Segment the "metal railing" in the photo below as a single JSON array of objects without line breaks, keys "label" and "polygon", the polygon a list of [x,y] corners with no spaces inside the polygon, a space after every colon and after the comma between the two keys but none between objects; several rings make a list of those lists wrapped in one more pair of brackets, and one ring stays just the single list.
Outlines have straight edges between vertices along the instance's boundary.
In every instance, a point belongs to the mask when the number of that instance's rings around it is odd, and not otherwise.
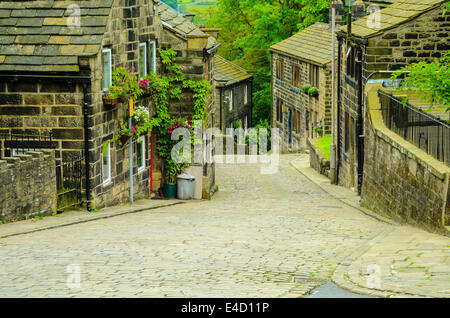
[{"label": "metal railing", "polygon": [[404,105],[401,99],[394,96],[384,91],[380,90],[378,92],[380,100],[382,114],[384,122],[389,129],[429,154],[438,160],[450,166],[450,123],[427,113],[422,110],[407,103]]},{"label": "metal railing", "polygon": [[5,132],[7,133],[0,133],[0,159],[6,157],[10,157],[16,154],[23,154],[29,151],[35,151],[41,149],[51,149],[56,147],[53,144],[53,132],[51,131],[47,133],[30,134]]}]

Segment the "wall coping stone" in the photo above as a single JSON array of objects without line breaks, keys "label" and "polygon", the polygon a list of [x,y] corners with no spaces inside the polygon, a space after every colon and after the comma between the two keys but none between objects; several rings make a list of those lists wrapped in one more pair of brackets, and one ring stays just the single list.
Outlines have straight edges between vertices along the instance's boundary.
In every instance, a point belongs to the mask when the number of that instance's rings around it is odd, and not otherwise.
[{"label": "wall coping stone", "polygon": [[444,163],[436,159],[427,153],[388,129],[384,122],[382,117],[381,106],[378,96],[378,90],[383,88],[381,83],[367,83],[365,91],[367,102],[367,108],[371,122],[377,136],[389,143],[395,148],[412,159],[416,161],[425,167],[434,175],[440,179],[445,180],[446,175],[450,173],[450,167]]}]

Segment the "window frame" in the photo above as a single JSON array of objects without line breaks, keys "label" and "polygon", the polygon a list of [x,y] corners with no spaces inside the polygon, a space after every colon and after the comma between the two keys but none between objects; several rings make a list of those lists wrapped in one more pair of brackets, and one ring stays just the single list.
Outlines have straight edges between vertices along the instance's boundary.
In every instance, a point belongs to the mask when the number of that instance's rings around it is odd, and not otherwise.
[{"label": "window frame", "polygon": [[314,87],[319,88],[319,66],[312,64],[310,64],[309,71],[309,77],[310,83],[308,83]]},{"label": "window frame", "polygon": [[151,54],[150,58],[147,60],[150,60],[150,72],[152,72],[156,74],[156,42],[157,41],[153,40],[149,42],[150,46],[150,49],[148,50],[148,54]]},{"label": "window frame", "polygon": [[229,106],[228,104],[229,111],[232,111],[233,109],[233,90],[231,87],[229,90]]},{"label": "window frame", "polygon": [[292,68],[292,85],[297,88],[301,88],[300,70],[300,67],[297,65],[293,65]]},{"label": "window frame", "polygon": [[[103,61],[102,70],[103,74],[102,81],[103,91],[109,90],[108,89],[111,84],[112,86],[112,52],[110,48],[106,48],[102,49],[102,63]],[[105,71],[104,67],[105,65],[104,54],[107,53],[109,54],[108,60],[109,62],[109,85],[106,87],[104,87],[105,81]]]},{"label": "window frame", "polygon": [[276,62],[276,78],[279,80],[283,81],[284,73],[284,60],[280,59],[277,59]]},{"label": "window frame", "polygon": [[[148,76],[148,56],[147,43],[145,42],[140,42],[139,45],[139,57],[140,57],[139,61],[139,65],[140,79],[144,78],[147,74]],[[142,54],[141,49],[143,46],[145,50]],[[144,59],[144,63],[141,63],[141,58],[143,57]],[[144,67],[144,71],[146,72],[142,72],[142,67]]]},{"label": "window frame", "polygon": [[[146,143],[145,136],[141,136],[138,140],[141,142],[136,141],[136,147],[137,145],[136,153],[137,161],[138,173],[143,171],[145,169],[146,165],[146,160],[145,147]],[[139,148],[140,150],[142,155],[141,162],[139,162],[138,151]]]},{"label": "window frame", "polygon": [[108,172],[108,176],[105,180],[104,170],[105,172],[104,165],[105,167],[104,160],[104,154],[102,150],[102,185],[106,185],[110,183],[111,181],[111,144],[109,143],[107,143],[107,162]]},{"label": "window frame", "polygon": [[247,105],[248,103],[248,87],[247,82],[244,86],[244,105]]}]

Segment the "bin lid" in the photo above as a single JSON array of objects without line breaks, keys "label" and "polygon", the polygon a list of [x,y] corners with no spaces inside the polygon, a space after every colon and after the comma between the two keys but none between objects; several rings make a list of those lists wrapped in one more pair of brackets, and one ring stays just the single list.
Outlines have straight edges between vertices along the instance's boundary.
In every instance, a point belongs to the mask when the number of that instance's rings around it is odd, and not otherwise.
[{"label": "bin lid", "polygon": [[178,176],[177,175],[177,179],[188,180],[193,180],[191,181],[195,180],[195,177],[194,176],[187,173],[184,173],[182,174]]}]

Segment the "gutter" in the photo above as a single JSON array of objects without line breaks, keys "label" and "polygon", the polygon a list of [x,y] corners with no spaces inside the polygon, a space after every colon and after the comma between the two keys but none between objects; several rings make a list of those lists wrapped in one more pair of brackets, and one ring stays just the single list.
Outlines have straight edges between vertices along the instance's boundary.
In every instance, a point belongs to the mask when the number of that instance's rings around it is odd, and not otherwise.
[{"label": "gutter", "polygon": [[205,56],[210,55],[218,51],[218,49],[221,45],[221,43],[215,43],[213,47],[209,49],[204,48],[203,51],[203,55]]}]

